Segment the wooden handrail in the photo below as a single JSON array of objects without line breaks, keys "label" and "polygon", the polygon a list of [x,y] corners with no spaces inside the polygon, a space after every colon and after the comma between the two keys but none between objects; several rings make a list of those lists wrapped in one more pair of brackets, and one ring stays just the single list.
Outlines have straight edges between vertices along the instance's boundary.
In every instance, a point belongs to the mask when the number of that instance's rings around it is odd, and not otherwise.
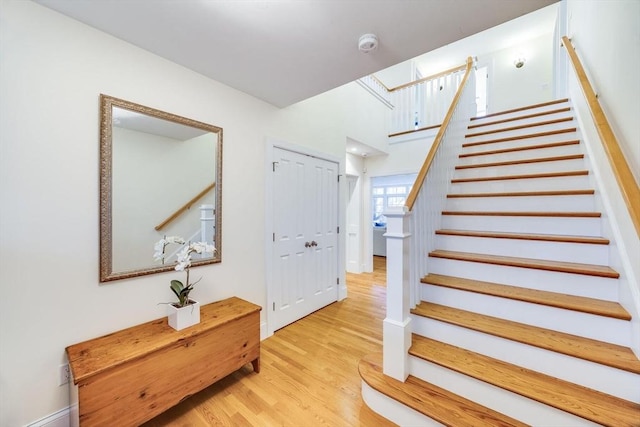
[{"label": "wooden handrail", "polygon": [[582,90],[587,100],[591,114],[605,151],[608,157],[625,202],[638,236],[640,237],[640,189],[625,158],[623,153],[592,87],[588,79],[585,71],[580,61],[570,40],[567,36],[563,36],[562,41],[575,71]]},{"label": "wooden handrail", "polygon": [[399,86],[391,88],[387,88],[388,91],[391,92],[399,90],[408,87],[414,86],[426,81],[432,80],[442,76],[447,75],[466,68],[468,64],[465,64],[440,72],[436,74],[419,79]]},{"label": "wooden handrail", "polygon": [[435,138],[430,150],[418,174],[415,182],[407,198],[405,205],[409,211],[411,211],[425,179],[432,162],[441,143],[445,132],[454,113],[456,107],[460,98],[472,69],[473,63],[473,59],[468,57],[465,67],[466,67],[466,71],[444,119]]},{"label": "wooden handrail", "polygon": [[159,231],[169,223],[171,222],[189,208],[207,193],[215,187],[215,182],[214,182],[208,186],[194,197],[181,207],[165,220],[155,227],[155,230]]}]

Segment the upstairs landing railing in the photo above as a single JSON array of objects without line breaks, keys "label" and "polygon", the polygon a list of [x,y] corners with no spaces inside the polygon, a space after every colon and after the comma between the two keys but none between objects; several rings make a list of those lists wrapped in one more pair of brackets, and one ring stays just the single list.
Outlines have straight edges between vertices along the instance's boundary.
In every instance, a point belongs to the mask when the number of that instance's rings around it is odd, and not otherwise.
[{"label": "upstairs landing railing", "polygon": [[475,98],[475,76],[472,58],[468,58],[463,77],[448,109],[430,150],[403,208],[396,211],[384,212],[387,219],[387,308],[387,316],[383,323],[383,370],[385,374],[401,381],[405,380],[408,375],[408,350],[411,343],[411,329],[409,312],[420,300],[420,278],[428,273],[428,252],[434,248],[433,236],[439,224],[457,157],[461,150],[466,127],[470,119],[476,113]]},{"label": "upstairs landing railing", "polygon": [[466,65],[459,66],[392,88],[388,87],[373,75],[367,76],[357,80],[358,83],[391,109],[389,129],[389,136],[397,136],[426,129],[437,128],[441,124],[456,93],[465,73]]},{"label": "upstairs landing railing", "polygon": [[391,114],[390,137],[439,126],[443,121],[450,105],[459,87],[465,73],[466,65],[462,65],[409,83],[389,89],[391,97],[391,102],[395,107]]}]

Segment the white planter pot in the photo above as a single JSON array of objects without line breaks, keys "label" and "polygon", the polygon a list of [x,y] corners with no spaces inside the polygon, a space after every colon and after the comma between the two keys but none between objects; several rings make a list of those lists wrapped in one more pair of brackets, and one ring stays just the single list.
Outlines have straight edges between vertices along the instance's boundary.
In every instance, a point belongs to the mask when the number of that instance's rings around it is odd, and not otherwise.
[{"label": "white planter pot", "polygon": [[191,304],[184,307],[176,307],[171,304],[168,305],[168,324],[177,331],[196,324],[200,322],[200,303],[190,299]]}]

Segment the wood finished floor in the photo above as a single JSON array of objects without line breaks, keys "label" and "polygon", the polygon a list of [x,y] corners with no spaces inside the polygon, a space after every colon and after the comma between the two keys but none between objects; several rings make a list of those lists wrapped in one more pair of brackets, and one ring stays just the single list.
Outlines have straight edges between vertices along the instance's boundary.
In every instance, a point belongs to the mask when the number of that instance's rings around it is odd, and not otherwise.
[{"label": "wood finished floor", "polygon": [[367,354],[382,351],[382,322],[385,313],[386,295],[386,259],[374,256],[374,272],[357,275],[347,273],[348,298],[328,306],[280,330],[261,343],[261,372],[256,375],[248,365],[150,421],[144,427],[175,426],[193,427],[210,426],[290,426],[294,427],[321,426],[342,426],[383,427],[395,425],[370,410],[361,399],[361,379],[358,372],[358,361]]}]

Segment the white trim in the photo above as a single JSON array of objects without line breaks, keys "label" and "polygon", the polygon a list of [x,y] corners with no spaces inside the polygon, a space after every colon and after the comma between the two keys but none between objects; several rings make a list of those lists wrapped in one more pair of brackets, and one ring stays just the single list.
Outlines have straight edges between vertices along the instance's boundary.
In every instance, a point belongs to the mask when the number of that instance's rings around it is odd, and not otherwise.
[{"label": "white trim", "polygon": [[[274,216],[273,197],[273,175],[274,147],[300,154],[332,162],[338,165],[339,176],[345,177],[345,160],[316,150],[273,138],[267,137],[265,141],[265,234],[264,242],[265,246],[265,274],[266,292],[265,309],[266,327],[263,332],[261,327],[261,338],[266,338],[274,334],[272,309],[274,291],[272,278],[273,274],[272,266],[273,248],[273,220]],[[339,301],[347,297],[345,266],[345,216],[346,196],[345,185],[346,179],[340,179],[338,186],[338,224],[340,231],[338,238],[338,248],[336,256],[338,257],[338,272],[340,284],[337,288],[337,300]]]},{"label": "white trim", "polygon": [[364,381],[362,381],[362,398],[366,405],[372,410],[383,417],[400,426],[407,426],[436,427],[443,425],[428,417],[372,388]]},{"label": "white trim", "polygon": [[28,427],[66,427],[70,426],[70,409],[68,406],[49,415],[31,423],[26,426]]}]

